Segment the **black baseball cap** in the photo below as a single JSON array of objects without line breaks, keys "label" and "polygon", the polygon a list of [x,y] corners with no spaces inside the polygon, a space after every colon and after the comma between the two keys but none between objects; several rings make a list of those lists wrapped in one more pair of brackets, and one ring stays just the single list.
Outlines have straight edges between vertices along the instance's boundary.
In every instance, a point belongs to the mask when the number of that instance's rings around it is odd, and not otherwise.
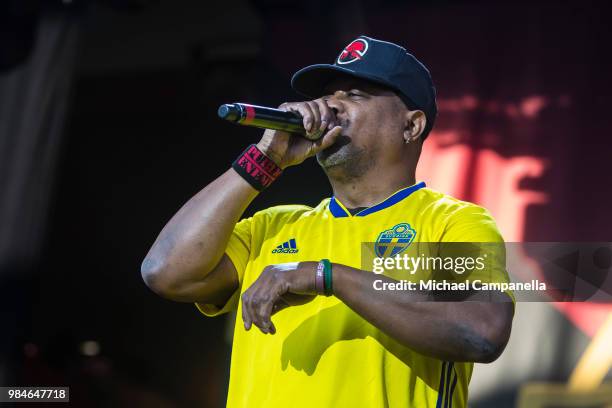
[{"label": "black baseball cap", "polygon": [[395,91],[410,110],[423,110],[427,119],[427,124],[424,132],[425,138],[433,126],[437,114],[436,91],[429,70],[415,57],[404,48],[396,44],[371,38],[366,36],[360,36],[347,45],[338,56],[333,64],[318,64],[305,67],[294,74],[291,81],[292,88],[301,95],[311,98],[317,98],[323,95],[325,87],[332,81],[338,78],[348,76],[364,79],[387,87]]}]

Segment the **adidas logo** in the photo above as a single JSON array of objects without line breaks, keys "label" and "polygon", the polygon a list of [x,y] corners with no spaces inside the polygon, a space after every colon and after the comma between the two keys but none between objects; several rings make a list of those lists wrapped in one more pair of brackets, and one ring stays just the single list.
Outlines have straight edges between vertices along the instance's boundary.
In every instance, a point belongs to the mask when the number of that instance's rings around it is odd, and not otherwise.
[{"label": "adidas logo", "polygon": [[295,238],[293,238],[279,245],[274,249],[273,248],[272,253],[297,253],[298,251]]}]

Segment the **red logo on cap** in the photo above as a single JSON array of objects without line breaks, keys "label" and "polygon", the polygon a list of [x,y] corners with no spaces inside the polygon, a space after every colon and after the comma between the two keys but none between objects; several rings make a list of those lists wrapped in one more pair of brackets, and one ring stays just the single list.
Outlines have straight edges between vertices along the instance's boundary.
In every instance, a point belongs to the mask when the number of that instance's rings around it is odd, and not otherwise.
[{"label": "red logo on cap", "polygon": [[362,59],[368,49],[368,42],[363,39],[356,39],[346,46],[343,51],[339,55],[337,60],[337,64],[347,64]]}]

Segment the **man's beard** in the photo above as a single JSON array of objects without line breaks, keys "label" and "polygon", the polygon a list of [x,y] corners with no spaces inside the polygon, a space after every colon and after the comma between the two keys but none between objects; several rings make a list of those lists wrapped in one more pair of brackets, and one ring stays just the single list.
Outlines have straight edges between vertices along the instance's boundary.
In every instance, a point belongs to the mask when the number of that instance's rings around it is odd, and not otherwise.
[{"label": "man's beard", "polygon": [[375,165],[375,156],[374,152],[367,152],[365,148],[358,146],[351,142],[351,138],[347,136],[341,135],[332,146],[320,152],[316,156],[318,162],[330,178],[331,177],[345,181],[347,181],[359,178]]}]

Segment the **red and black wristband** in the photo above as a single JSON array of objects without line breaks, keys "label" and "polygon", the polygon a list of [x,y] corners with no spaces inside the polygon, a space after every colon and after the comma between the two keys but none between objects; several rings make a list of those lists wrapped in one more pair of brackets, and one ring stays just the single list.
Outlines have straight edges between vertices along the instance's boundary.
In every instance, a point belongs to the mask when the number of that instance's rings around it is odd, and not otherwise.
[{"label": "red and black wristband", "polygon": [[258,148],[255,144],[251,144],[233,163],[231,167],[256,189],[260,191],[268,187],[281,175],[282,169],[262,152]]}]

